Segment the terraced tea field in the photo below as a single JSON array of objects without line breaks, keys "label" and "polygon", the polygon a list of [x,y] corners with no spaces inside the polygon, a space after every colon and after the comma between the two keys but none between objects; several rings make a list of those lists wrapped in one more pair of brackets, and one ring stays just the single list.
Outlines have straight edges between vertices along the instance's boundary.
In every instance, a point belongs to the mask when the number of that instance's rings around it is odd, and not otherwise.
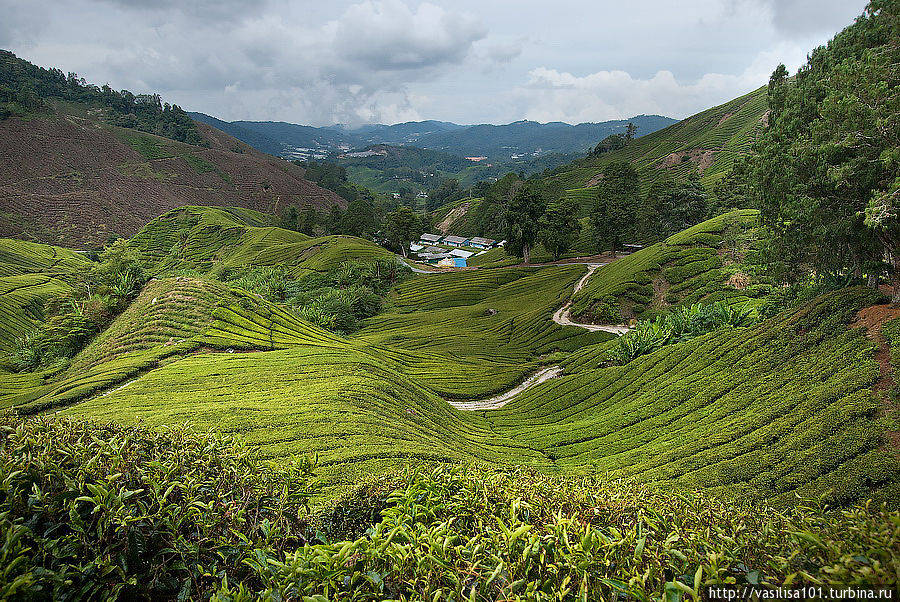
[{"label": "terraced tea field", "polygon": [[747,153],[762,127],[763,117],[767,109],[766,88],[764,87],[719,106],[711,108],[665,128],[637,138],[623,149],[579,160],[557,171],[548,181],[567,191],[594,185],[605,164],[614,161],[627,161],[633,164],[640,174],[642,187],[649,189],[653,182],[667,174],[682,180],[693,171],[699,171],[703,184],[710,185],[730,171],[735,159]]},{"label": "terraced tea field", "polygon": [[[767,287],[745,286],[739,282],[730,280],[732,275],[741,272],[740,260],[734,260],[726,267],[726,246],[723,239],[730,224],[745,235],[755,227],[758,214],[755,210],[740,210],[705,221],[655,244],[598,269],[587,282],[583,289],[574,295],[571,313],[580,322],[614,323],[646,315],[653,310],[660,310],[674,305],[723,300],[731,304],[756,303]],[[753,253],[753,248],[739,250],[739,254]],[[608,319],[615,314],[619,319]]]},{"label": "terraced tea field", "polygon": [[[291,310],[207,276],[152,279],[126,310],[67,365],[34,373],[0,374],[0,405],[26,413],[57,411],[69,415],[153,426],[189,422],[197,428],[239,433],[271,459],[303,454],[318,456],[325,498],[335,497],[364,476],[388,471],[411,458],[442,462],[477,461],[528,466],[566,474],[598,473],[676,489],[703,488],[726,496],[761,497],[789,506],[795,495],[823,495],[838,505],[871,496],[895,504],[900,497],[900,472],[887,434],[897,426],[873,388],[882,376],[874,357],[876,345],[862,329],[848,327],[859,310],[884,299],[869,289],[845,289],[750,328],[727,328],[664,348],[618,367],[602,367],[615,335],[556,324],[551,316],[573,297],[573,287],[587,274],[587,266],[574,264],[486,269],[416,276],[393,287],[385,312],[365,320],[353,336],[342,337],[306,322]],[[635,296],[660,277],[675,287],[688,281],[676,303],[720,295],[740,303],[744,292],[724,289],[719,251],[727,223],[754,224],[754,213],[743,212],[701,224],[656,245],[597,270],[574,300],[585,294]],[[279,228],[247,224],[258,218],[225,212],[193,214],[190,209],[168,220],[186,227],[149,229],[129,243],[150,257],[183,231],[191,242],[210,230],[238,241],[219,256],[199,252],[189,264],[215,269],[270,253],[272,260],[302,257],[284,247],[298,248],[315,239],[280,240]],[[471,403],[504,394],[539,371],[554,377],[524,387],[497,409],[478,408]],[[346,255],[325,248],[294,265],[325,266]],[[52,278],[33,272],[7,278]],[[156,266],[179,264],[163,256]]]},{"label": "terraced tea field", "polygon": [[336,268],[346,259],[371,260],[381,258],[393,259],[395,254],[367,240],[349,236],[326,236],[314,238],[275,226],[278,222],[277,218],[251,210],[238,208],[183,207],[169,212],[149,223],[129,241],[129,245],[138,252],[150,270],[156,274],[182,270],[205,272],[231,267],[284,265],[295,275],[313,271],[326,271]]}]

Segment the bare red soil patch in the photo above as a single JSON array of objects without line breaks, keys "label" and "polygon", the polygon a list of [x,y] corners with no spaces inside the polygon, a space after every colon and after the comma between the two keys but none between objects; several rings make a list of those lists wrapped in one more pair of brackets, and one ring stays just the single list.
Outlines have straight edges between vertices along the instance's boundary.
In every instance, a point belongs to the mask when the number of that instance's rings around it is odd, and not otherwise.
[{"label": "bare red soil patch", "polygon": [[671,153],[662,159],[657,165],[658,169],[667,169],[675,167],[684,162],[691,162],[697,165],[698,172],[702,174],[713,162],[716,154],[718,150],[696,148],[687,150]]}]

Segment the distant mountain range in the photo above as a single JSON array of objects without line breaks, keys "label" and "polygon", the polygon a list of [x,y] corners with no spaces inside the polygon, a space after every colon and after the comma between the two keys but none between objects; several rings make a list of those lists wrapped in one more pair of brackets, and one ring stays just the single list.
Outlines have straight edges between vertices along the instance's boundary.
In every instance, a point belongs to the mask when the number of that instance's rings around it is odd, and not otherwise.
[{"label": "distant mountain range", "polygon": [[491,160],[507,160],[553,153],[585,152],[610,134],[623,133],[629,121],[637,126],[638,135],[645,135],[677,122],[672,118],[655,115],[639,115],[630,119],[573,125],[557,122],[543,124],[531,121],[520,121],[504,125],[462,125],[434,120],[390,125],[368,125],[356,128],[343,126],[315,127],[279,122],[236,121],[226,122],[202,113],[188,113],[196,120],[213,126],[264,152],[288,158],[324,158],[333,153],[362,148],[375,144],[404,145],[440,151],[461,157],[485,157]]}]

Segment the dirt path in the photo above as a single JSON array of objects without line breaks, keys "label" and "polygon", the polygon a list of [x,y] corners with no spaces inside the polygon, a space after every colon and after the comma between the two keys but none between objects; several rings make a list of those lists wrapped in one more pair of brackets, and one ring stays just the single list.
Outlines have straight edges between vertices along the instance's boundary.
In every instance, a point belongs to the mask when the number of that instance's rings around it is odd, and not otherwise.
[{"label": "dirt path", "polygon": [[[878,344],[873,358],[878,363],[880,371],[879,378],[872,390],[883,402],[884,410],[887,415],[895,415],[900,409],[891,401],[890,392],[895,386],[889,343],[880,330],[885,322],[900,317],[900,308],[890,305],[874,305],[859,311],[854,321],[850,324],[850,328],[864,327],[868,338]],[[896,452],[900,454],[900,431],[893,430],[885,434]]]},{"label": "dirt path", "polygon": [[504,393],[491,398],[473,401],[450,401],[449,403],[459,410],[472,411],[496,409],[502,408],[513,398],[528,389],[534,386],[561,375],[564,370],[559,366],[554,366],[542,369],[535,373],[518,386]]},{"label": "dirt path", "polygon": [[[554,313],[552,319],[558,324],[565,326],[577,326],[592,331],[602,331],[620,335],[627,332],[631,329],[625,324],[619,325],[600,325],[579,323],[572,320],[570,315],[571,301],[570,301]],[[585,285],[587,281],[594,271],[605,264],[598,264],[588,263],[588,271],[576,284],[573,290],[573,294],[579,292]]]}]

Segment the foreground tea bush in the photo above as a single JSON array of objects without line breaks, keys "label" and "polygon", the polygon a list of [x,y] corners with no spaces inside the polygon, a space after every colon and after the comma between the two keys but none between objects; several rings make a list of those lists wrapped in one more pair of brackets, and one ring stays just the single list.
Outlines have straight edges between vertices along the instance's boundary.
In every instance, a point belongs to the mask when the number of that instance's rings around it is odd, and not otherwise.
[{"label": "foreground tea bush", "polygon": [[492,470],[443,466],[435,469],[409,468],[389,497],[380,522],[352,541],[301,547],[284,560],[256,564],[256,570],[268,587],[258,598],[243,587],[225,583],[218,594],[219,600],[298,599],[318,595],[331,599],[361,600],[378,599],[614,599],[621,593],[640,600],[695,599],[701,585],[711,583],[791,584],[895,584],[900,570],[900,514],[866,505],[835,512],[811,502],[787,512],[729,502],[695,493],[664,492],[620,481],[611,482],[596,478],[558,478],[527,470]]},{"label": "foreground tea bush", "polygon": [[267,465],[246,445],[225,435],[197,434],[183,427],[155,431],[64,420],[32,419],[21,421],[8,415],[0,420],[0,600],[196,599],[206,597],[224,576],[253,583],[253,574],[243,562],[261,548],[271,555],[296,547],[303,539],[299,528],[306,516],[311,464],[304,462],[284,462],[278,467]]},{"label": "foreground tea bush", "polygon": [[895,584],[900,573],[900,514],[867,504],[835,512],[811,502],[783,512],[692,492],[666,492],[641,485],[592,477],[556,477],[525,469],[488,469],[475,466],[412,466],[397,474],[372,479],[312,515],[307,513],[311,466],[304,462],[263,463],[238,440],[173,427],[154,431],[63,420],[5,418],[0,424],[0,599],[127,599],[304,600],[307,596],[346,600],[411,599],[607,599],[623,593],[641,600],[689,600],[703,583],[820,584]]}]

